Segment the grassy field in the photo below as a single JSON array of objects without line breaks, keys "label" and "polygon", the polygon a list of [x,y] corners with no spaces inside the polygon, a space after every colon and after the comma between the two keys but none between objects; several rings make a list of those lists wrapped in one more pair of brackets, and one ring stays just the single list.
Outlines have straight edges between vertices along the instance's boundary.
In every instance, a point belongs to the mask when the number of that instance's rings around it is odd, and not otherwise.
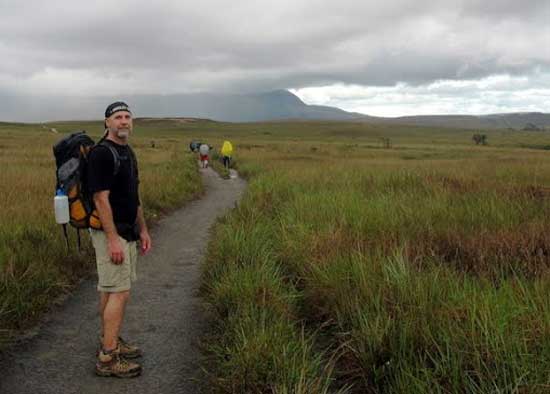
[{"label": "grassy field", "polygon": [[[271,134],[239,141],[239,172],[250,178],[249,190],[241,206],[219,224],[203,275],[203,288],[218,314],[218,335],[209,352],[216,367],[211,377],[218,392],[313,393],[337,392],[380,393],[550,393],[550,222],[550,157],[545,150],[550,138],[543,134],[496,132],[489,134],[489,146],[473,146],[470,131],[408,128],[384,129],[371,126],[306,123],[261,125]],[[379,135],[388,135],[393,148],[384,149]]]},{"label": "grassy field", "polygon": [[[53,212],[53,197],[55,189],[55,165],[51,147],[67,132],[85,128],[97,141],[102,133],[102,124],[98,122],[70,122],[44,125],[0,124],[0,185],[0,305],[0,339],[6,339],[13,331],[31,326],[57,296],[69,291],[79,279],[88,274],[95,266],[87,234],[83,233],[84,248],[80,254],[77,250],[76,231],[69,230],[71,251],[67,251],[61,227],[55,224]],[[159,215],[182,204],[200,193],[202,186],[197,172],[194,156],[186,153],[187,138],[183,135],[155,129],[153,123],[150,127],[138,127],[132,142],[140,163],[141,195],[148,221],[153,222]],[[155,148],[151,147],[151,139],[155,139]],[[57,133],[51,132],[52,127],[56,129]]]},{"label": "grassy field", "polygon": [[[184,154],[191,139],[201,139],[218,149],[225,138],[236,146],[234,165],[251,182],[241,205],[217,224],[204,267],[201,289],[215,312],[215,331],[207,338],[209,371],[213,393],[549,393],[550,389],[550,203],[550,137],[543,133],[487,131],[489,146],[474,146],[471,131],[334,122],[288,122],[233,124],[199,121],[142,119],[137,122],[134,143],[141,162],[148,211],[152,215],[181,203],[190,192],[184,190],[194,176],[192,156]],[[51,145],[60,136],[49,131],[53,126],[61,133],[82,127],[99,136],[100,122],[75,122],[32,126],[0,125],[0,158],[6,170],[2,172],[0,232],[2,323],[7,315],[12,328],[43,308],[37,296],[58,294],[89,268],[89,256],[67,255],[50,208],[54,179]],[[174,166],[182,169],[176,176],[167,169]]]}]

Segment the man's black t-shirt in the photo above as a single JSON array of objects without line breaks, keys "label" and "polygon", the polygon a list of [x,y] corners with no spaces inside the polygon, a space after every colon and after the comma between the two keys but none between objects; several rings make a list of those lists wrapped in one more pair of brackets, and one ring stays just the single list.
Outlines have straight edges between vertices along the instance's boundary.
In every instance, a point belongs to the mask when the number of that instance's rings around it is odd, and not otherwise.
[{"label": "man's black t-shirt", "polygon": [[[133,241],[138,239],[135,229],[137,214],[137,209],[140,204],[138,190],[139,181],[138,174],[137,163],[130,147],[126,145],[120,145],[108,140],[104,140],[103,142],[92,149],[89,157],[88,168],[88,186],[91,193],[107,190],[109,190],[109,200],[113,213],[113,219],[119,235],[129,241]],[[114,148],[118,153],[120,165],[117,173],[115,175],[115,160],[112,151],[107,147],[102,144],[108,144]]]}]

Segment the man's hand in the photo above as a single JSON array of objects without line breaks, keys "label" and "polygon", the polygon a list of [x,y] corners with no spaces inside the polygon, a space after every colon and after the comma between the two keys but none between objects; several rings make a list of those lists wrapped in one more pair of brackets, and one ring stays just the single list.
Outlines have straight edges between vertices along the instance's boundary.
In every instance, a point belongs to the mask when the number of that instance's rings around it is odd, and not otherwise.
[{"label": "man's hand", "polygon": [[149,234],[147,230],[144,230],[140,232],[140,252],[143,256],[144,255],[149,252],[152,246],[152,242]]},{"label": "man's hand", "polygon": [[108,249],[109,253],[112,263],[116,264],[118,265],[123,263],[125,257],[121,242],[120,241],[117,234],[117,236],[115,237],[110,237],[108,240]]}]

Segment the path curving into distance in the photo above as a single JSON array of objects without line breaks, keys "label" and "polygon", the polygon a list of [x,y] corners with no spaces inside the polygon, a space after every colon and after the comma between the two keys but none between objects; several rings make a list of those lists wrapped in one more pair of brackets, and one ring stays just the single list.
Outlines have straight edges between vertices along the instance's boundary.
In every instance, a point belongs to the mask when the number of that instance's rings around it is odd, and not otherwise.
[{"label": "path curving into distance", "polygon": [[245,189],[246,182],[232,174],[231,180],[222,179],[211,169],[201,169],[206,192],[201,199],[194,201],[160,221],[152,230],[153,251],[138,260],[138,281],[134,284],[121,335],[140,345],[145,355],[140,359],[144,373],[139,377],[131,379],[101,378],[94,374],[95,355],[98,345],[99,321],[97,314],[96,279],[84,281],[62,307],[56,308],[34,337],[0,354],[0,394],[59,394],[96,393],[145,394],[162,393],[195,394],[199,392],[198,376],[200,355],[198,341],[207,324],[198,290],[200,277],[200,264],[204,256],[209,238],[209,230],[217,218],[236,205]]}]

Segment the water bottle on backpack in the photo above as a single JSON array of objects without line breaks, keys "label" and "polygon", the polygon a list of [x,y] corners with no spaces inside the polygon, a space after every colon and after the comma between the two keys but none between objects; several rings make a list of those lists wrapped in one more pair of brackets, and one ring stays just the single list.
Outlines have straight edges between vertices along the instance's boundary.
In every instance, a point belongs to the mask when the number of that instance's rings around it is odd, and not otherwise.
[{"label": "water bottle on backpack", "polygon": [[54,198],[54,207],[56,223],[61,224],[65,224],[69,223],[70,219],[69,205],[68,196],[64,193],[62,189],[57,189],[56,194]]}]

